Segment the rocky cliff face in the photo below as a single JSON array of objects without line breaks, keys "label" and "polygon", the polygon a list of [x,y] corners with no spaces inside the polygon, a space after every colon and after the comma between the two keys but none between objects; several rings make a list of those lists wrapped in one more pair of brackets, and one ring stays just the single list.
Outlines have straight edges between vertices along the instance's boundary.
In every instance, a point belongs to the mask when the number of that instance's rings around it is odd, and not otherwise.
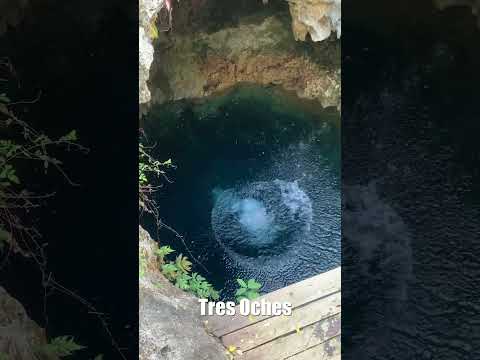
[{"label": "rocky cliff face", "polygon": [[147,104],[150,100],[150,91],[148,88],[147,83],[149,76],[150,67],[153,61],[154,53],[154,49],[152,43],[151,27],[157,14],[165,5],[165,0],[140,0],[139,5],[139,101],[140,105]]},{"label": "rocky cliff face", "polygon": [[315,42],[325,40],[331,35],[332,31],[335,31],[338,38],[341,36],[341,0],[308,0],[298,1],[290,0],[289,5],[292,18],[292,29],[296,40],[305,41],[307,34],[310,34],[311,39]]},{"label": "rocky cliff face", "polygon": [[156,51],[150,74],[150,87],[153,103],[190,98],[199,98],[217,93],[240,83],[251,83],[263,85],[274,85],[296,93],[301,98],[316,99],[325,107],[340,105],[340,44],[336,41],[329,41],[310,47],[296,42],[290,29],[290,19],[279,16],[271,16],[261,19],[247,18],[236,26],[228,27],[212,33],[199,31],[191,34],[173,34],[163,37],[156,47]]},{"label": "rocky cliff face", "polygon": [[[151,103],[162,103],[166,101],[205,97],[222,91],[240,83],[250,83],[269,86],[273,85],[295,93],[302,98],[318,100],[323,107],[340,107],[340,44],[330,34],[335,31],[338,39],[341,31],[340,0],[319,0],[289,1],[284,11],[273,10],[268,2],[251,4],[260,15],[242,15],[234,20],[222,21],[217,12],[229,14],[220,2],[203,0],[190,3],[178,3],[174,9],[174,29],[168,33],[160,33],[160,39],[153,41],[150,35],[150,28],[157,13],[165,4],[165,0],[140,0],[140,77],[139,82],[141,111],[145,111]],[[308,33],[315,44],[309,41],[302,45],[294,40],[308,41]],[[270,15],[266,16],[262,8],[270,9]],[[207,16],[211,11],[213,20]]]},{"label": "rocky cliff face", "polygon": [[15,360],[30,360],[38,358],[35,352],[39,346],[46,344],[46,336],[44,330],[28,317],[24,307],[15,299],[10,296],[4,288],[0,287],[0,357]]},{"label": "rocky cliff face", "polygon": [[145,274],[139,279],[139,312],[140,334],[140,360],[196,360],[200,359],[217,360],[226,360],[225,349],[218,340],[207,333],[200,317],[198,300],[193,296],[175,287],[159,272],[155,252],[158,247],[156,243],[144,229],[140,228],[139,247],[141,257],[145,264],[146,269]]}]

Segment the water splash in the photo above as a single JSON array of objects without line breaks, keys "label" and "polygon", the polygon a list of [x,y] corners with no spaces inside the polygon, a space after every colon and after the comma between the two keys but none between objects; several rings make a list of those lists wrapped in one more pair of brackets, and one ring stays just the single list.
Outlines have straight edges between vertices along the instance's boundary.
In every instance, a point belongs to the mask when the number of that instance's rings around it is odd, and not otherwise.
[{"label": "water splash", "polygon": [[312,204],[306,193],[299,186],[297,181],[289,182],[278,180],[267,182],[257,182],[249,183],[242,187],[228,189],[223,191],[216,189],[214,193],[215,203],[211,219],[212,225],[217,241],[229,251],[246,256],[277,255],[287,251],[289,247],[301,238],[307,236],[310,231],[313,214]]},{"label": "water splash", "polygon": [[252,198],[246,198],[248,199],[243,199],[237,202],[232,205],[232,210],[238,214],[238,220],[242,227],[251,234],[257,237],[257,238],[268,232],[268,230],[272,225],[274,221],[274,215],[267,213],[264,203]]},{"label": "water splash", "polygon": [[306,216],[307,218],[306,225],[310,231],[310,225],[312,221],[313,212],[312,207],[311,200],[304,191],[300,189],[299,185],[297,180],[292,182],[288,182],[277,180],[275,180],[274,183],[279,186],[281,193],[283,202],[291,211],[295,216]]}]

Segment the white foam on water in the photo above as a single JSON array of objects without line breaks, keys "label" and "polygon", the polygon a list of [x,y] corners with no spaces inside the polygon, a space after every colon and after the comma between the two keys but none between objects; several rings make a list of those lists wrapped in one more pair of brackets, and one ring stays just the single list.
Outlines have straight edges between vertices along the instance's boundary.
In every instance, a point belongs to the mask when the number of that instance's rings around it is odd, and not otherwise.
[{"label": "white foam on water", "polygon": [[283,203],[288,207],[293,214],[297,215],[303,215],[307,220],[306,224],[309,230],[313,215],[313,210],[311,201],[307,194],[299,187],[297,180],[290,182],[283,181],[278,179],[273,182],[280,188]]},{"label": "white foam on water", "polygon": [[313,218],[312,202],[308,196],[299,186],[297,181],[290,182],[276,179],[272,181],[247,183],[240,187],[223,190],[216,188],[212,191],[215,202],[211,217],[212,225],[216,238],[226,249],[245,254],[259,254],[276,256],[287,253],[291,244],[310,236],[311,225]]},{"label": "white foam on water", "polygon": [[267,213],[267,209],[263,203],[255,199],[251,198],[245,198],[247,199],[242,199],[232,205],[232,211],[239,213],[239,221],[243,228],[252,234],[257,235],[266,232],[271,227],[274,222],[274,216]]}]

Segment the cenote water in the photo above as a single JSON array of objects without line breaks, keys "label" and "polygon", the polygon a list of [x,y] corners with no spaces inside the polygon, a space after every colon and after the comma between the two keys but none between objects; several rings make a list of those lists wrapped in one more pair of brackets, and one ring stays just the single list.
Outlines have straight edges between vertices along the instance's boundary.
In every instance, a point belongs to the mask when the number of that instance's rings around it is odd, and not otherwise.
[{"label": "cenote water", "polygon": [[[166,184],[158,194],[158,202],[162,220],[184,236],[185,245],[169,231],[160,230],[158,236],[162,244],[169,244],[179,253],[196,258],[202,266],[194,262],[194,268],[221,290],[223,298],[231,298],[236,287],[235,278],[254,278],[265,285],[261,291],[268,292],[328,270],[340,265],[340,143],[339,114],[335,111],[321,110],[318,104],[304,103],[273,90],[253,87],[241,87],[227,94],[198,103],[183,101],[152,108],[144,127],[149,142],[157,144],[153,153],[160,159],[171,159],[177,168],[168,173],[172,183]],[[152,235],[157,234],[151,223],[149,229]]]}]

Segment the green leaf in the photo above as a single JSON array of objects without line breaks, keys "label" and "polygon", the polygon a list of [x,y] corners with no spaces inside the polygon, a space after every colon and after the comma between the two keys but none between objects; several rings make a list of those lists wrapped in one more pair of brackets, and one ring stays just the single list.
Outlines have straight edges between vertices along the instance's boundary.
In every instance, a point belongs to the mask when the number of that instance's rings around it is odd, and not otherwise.
[{"label": "green leaf", "polygon": [[259,297],[259,294],[257,292],[253,291],[250,291],[250,290],[246,293],[246,297],[250,300],[253,300]]},{"label": "green leaf", "polygon": [[8,164],[4,165],[0,172],[0,178],[4,179],[7,178],[8,178],[8,174],[10,174],[12,170],[12,165]]},{"label": "green leaf", "polygon": [[209,283],[205,281],[201,283],[200,286],[202,288],[208,291],[210,291],[212,289],[212,285]]},{"label": "green leaf", "polygon": [[178,272],[179,270],[176,266],[176,265],[172,263],[170,263],[162,265],[162,273],[168,278],[172,280],[173,280],[178,276]]},{"label": "green leaf", "polygon": [[168,273],[175,272],[178,270],[175,264],[169,263],[170,264],[166,264],[162,265],[162,270],[164,273]]},{"label": "green leaf", "polygon": [[15,174],[12,173],[8,175],[8,179],[13,183],[18,184],[20,184],[20,182],[18,178]]},{"label": "green leaf", "polygon": [[157,248],[156,254],[159,259],[163,262],[164,261],[164,257],[174,252],[175,251],[168,246],[163,246],[158,249]]},{"label": "green leaf", "polygon": [[176,264],[177,268],[181,270],[182,272],[187,273],[191,271],[192,266],[192,262],[189,261],[188,258],[180,254],[176,259]]},{"label": "green leaf", "polygon": [[60,140],[61,141],[72,141],[72,142],[77,140],[77,137],[76,130],[72,130],[67,134],[61,137]]},{"label": "green leaf", "polygon": [[249,289],[255,290],[259,290],[262,286],[261,284],[257,282],[253,279],[249,279],[247,284]]},{"label": "green leaf", "polygon": [[3,94],[0,94],[0,102],[6,103],[10,103],[11,100],[7,96],[5,93],[1,93]]},{"label": "green leaf", "polygon": [[52,339],[49,343],[40,347],[40,351],[52,357],[63,357],[70,356],[74,353],[85,348],[84,346],[77,344],[72,336],[61,336]]},{"label": "green leaf", "polygon": [[197,291],[197,295],[201,298],[208,298],[209,296],[209,291],[208,291],[204,289],[198,289]]},{"label": "green leaf", "polygon": [[217,301],[220,297],[219,292],[215,290],[212,289],[210,292],[210,296],[212,300]]},{"label": "green leaf", "polygon": [[179,288],[179,289],[186,290],[190,289],[190,285],[189,285],[187,280],[181,279],[177,279],[177,283],[176,281],[175,286]]},{"label": "green leaf", "polygon": [[235,294],[235,296],[239,296],[243,295],[247,292],[247,288],[242,287],[238,289],[237,290]]},{"label": "green leaf", "polygon": [[241,287],[248,288],[247,283],[245,281],[241,279],[237,279],[237,282]]},{"label": "green leaf", "polygon": [[175,285],[179,288],[183,290],[189,290],[190,286],[188,281],[192,278],[190,276],[186,274],[182,274],[176,279],[176,283]]}]

